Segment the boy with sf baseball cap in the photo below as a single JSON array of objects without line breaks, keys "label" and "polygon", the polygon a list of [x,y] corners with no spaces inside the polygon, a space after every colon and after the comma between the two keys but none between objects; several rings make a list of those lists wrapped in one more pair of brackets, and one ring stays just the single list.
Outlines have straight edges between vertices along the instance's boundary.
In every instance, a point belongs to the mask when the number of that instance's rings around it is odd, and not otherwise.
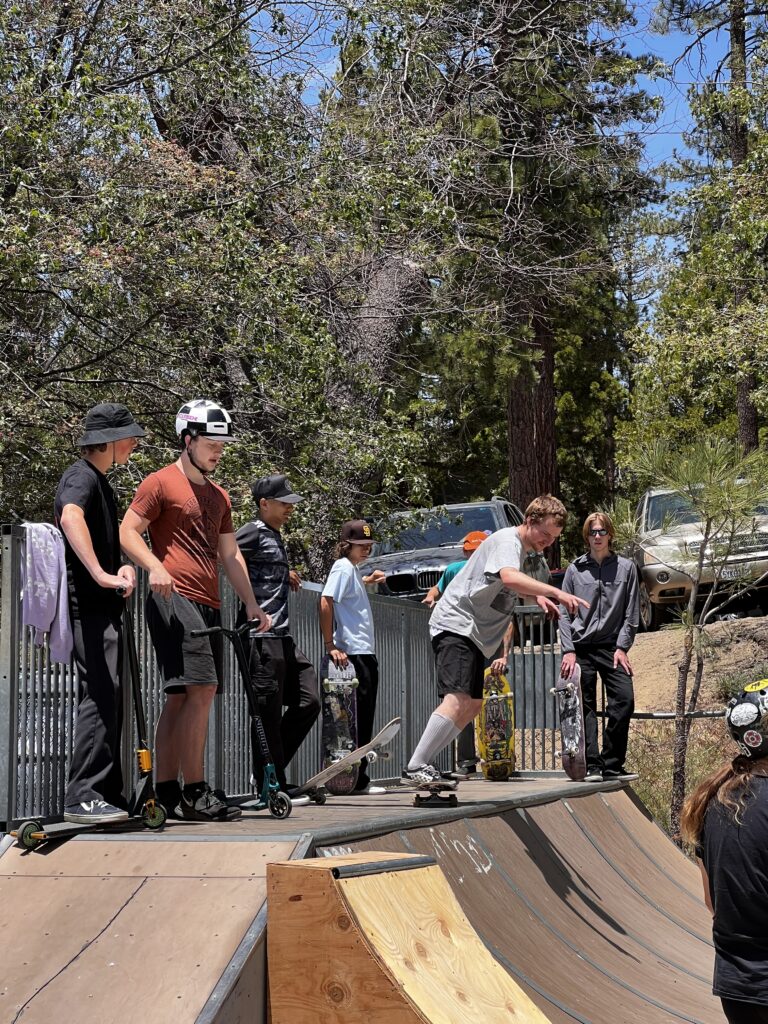
[{"label": "boy with sf baseball cap", "polygon": [[[327,654],[340,668],[352,661],[358,682],[357,693],[357,745],[365,745],[372,737],[379,677],[378,663],[375,653],[374,630],[370,604],[364,584],[381,582],[385,577],[379,569],[368,577],[360,577],[358,566],[369,557],[374,542],[370,525],[365,520],[350,520],[342,525],[335,561],[330,571],[320,599],[320,625]],[[355,791],[359,793],[383,792],[383,788],[372,786],[365,770],[365,764],[361,764]]]}]

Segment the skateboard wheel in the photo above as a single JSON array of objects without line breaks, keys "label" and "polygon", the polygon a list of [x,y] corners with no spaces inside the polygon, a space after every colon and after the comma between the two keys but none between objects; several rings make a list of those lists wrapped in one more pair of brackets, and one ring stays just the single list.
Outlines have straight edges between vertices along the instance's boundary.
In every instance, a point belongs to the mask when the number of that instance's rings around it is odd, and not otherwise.
[{"label": "skateboard wheel", "polygon": [[292,808],[292,803],[290,797],[281,791],[269,796],[268,804],[270,814],[278,819],[286,818],[291,814]]},{"label": "skateboard wheel", "polygon": [[16,839],[18,844],[25,849],[31,850],[36,848],[43,840],[39,838],[35,838],[35,833],[39,833],[43,831],[42,823],[36,820],[28,820],[21,823],[16,831]]},{"label": "skateboard wheel", "polygon": [[447,801],[450,806],[454,807],[458,806],[458,800],[456,794],[452,794],[448,797]]},{"label": "skateboard wheel", "polygon": [[167,813],[165,808],[160,804],[155,802],[151,809],[146,805],[142,808],[141,816],[142,824],[147,828],[151,830],[159,830],[164,826],[167,820]]},{"label": "skateboard wheel", "polygon": [[369,764],[374,764],[379,757],[378,751],[372,750],[366,755],[366,759]]},{"label": "skateboard wheel", "polygon": [[320,805],[324,805],[327,800],[327,794],[324,792],[318,792],[312,799],[315,804]]}]

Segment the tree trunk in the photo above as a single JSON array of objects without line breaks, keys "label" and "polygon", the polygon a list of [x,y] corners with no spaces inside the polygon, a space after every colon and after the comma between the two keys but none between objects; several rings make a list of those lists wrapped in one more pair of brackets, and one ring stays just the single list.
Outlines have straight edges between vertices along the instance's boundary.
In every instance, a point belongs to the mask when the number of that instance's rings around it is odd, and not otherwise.
[{"label": "tree trunk", "polygon": [[554,341],[551,330],[538,315],[534,320],[535,344],[542,355],[534,364],[534,379],[524,372],[511,381],[508,391],[507,412],[507,432],[510,499],[523,510],[532,499],[544,493],[556,493],[559,489],[556,455],[554,365]]},{"label": "tree trunk", "polygon": [[[729,5],[730,23],[730,59],[731,89],[746,94],[748,86],[747,74],[746,21],[744,0],[731,0]],[[755,374],[748,371],[737,379],[737,409],[739,440],[746,451],[758,449],[758,419],[753,397],[757,384]],[[731,120],[729,146],[732,166],[735,170],[746,161],[748,150],[748,126],[743,109],[743,100],[737,95],[731,109]],[[747,292],[745,282],[736,282],[734,290],[734,306],[738,307]],[[754,366],[754,354],[748,354],[744,361],[747,366]]]},{"label": "tree trunk", "polygon": [[693,650],[693,626],[686,629],[684,653],[678,667],[678,676],[675,713],[675,733],[673,757],[672,788],[670,816],[671,837],[678,846],[682,845],[680,826],[681,813],[685,797],[686,781],[686,768],[688,731],[685,717],[687,686]]}]

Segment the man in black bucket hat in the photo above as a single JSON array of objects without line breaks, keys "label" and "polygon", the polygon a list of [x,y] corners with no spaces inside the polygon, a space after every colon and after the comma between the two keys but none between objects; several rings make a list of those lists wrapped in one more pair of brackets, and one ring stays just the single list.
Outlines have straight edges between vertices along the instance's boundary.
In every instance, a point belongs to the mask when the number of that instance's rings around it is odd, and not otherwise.
[{"label": "man in black bucket hat", "polygon": [[105,475],[112,465],[125,465],[144,432],[124,405],[106,402],[90,409],[86,415],[83,436],[77,441],[82,457],[65,471],[59,482],[55,499],[55,520],[64,535],[70,609],[74,638],[74,657],[79,676],[79,695],[74,742],[65,801],[65,820],[81,823],[102,823],[126,819],[120,752],[122,720],[121,666],[122,662],[121,612],[135,585],[134,567],[121,564],[117,512],[114,493]]}]

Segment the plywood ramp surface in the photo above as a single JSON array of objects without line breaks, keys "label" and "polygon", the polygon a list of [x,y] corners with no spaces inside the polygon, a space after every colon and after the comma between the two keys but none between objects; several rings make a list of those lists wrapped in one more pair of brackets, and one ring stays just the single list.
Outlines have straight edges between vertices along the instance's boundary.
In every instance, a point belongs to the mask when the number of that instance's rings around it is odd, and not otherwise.
[{"label": "plywood ramp surface", "polygon": [[[422,859],[378,852],[268,866],[269,916],[268,935],[272,1024],[379,1024],[465,1024],[469,1020],[481,1020],[486,1024],[546,1024],[547,1018],[486,949],[459,906],[438,865],[424,865]],[[306,971],[306,951],[301,949],[295,937],[313,935],[313,971]],[[334,868],[362,868],[366,873],[334,878]],[[410,858],[419,866],[389,871],[387,862],[406,864]]]},{"label": "plywood ramp surface", "polygon": [[139,1020],[144,1024],[184,1024],[195,1021],[264,903],[266,891],[264,854],[268,845],[273,857],[289,857],[295,844],[167,843],[111,841],[74,841],[29,854],[12,848],[0,858],[0,932],[4,937],[0,969],[0,1020],[22,1024],[49,1024],[65,1015],[81,1024],[120,1024]]}]

